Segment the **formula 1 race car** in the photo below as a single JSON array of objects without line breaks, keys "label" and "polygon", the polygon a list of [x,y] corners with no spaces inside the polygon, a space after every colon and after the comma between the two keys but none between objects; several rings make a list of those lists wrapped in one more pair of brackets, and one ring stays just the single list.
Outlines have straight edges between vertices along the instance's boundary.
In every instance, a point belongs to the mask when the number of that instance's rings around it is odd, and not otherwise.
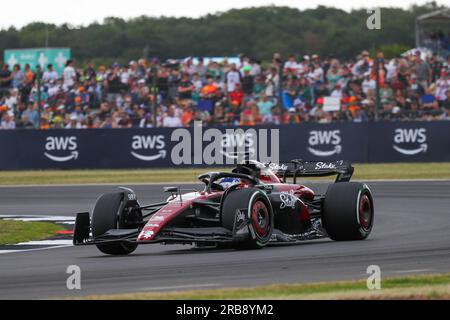
[{"label": "formula 1 race car", "polygon": [[[139,244],[161,243],[168,244],[195,244],[199,246],[214,246],[238,248],[261,248],[272,242],[291,242],[328,237],[336,241],[363,240],[370,234],[374,220],[374,206],[371,191],[365,183],[349,182],[354,170],[350,163],[342,161],[326,162],[309,162],[297,160],[279,164],[265,164],[252,160],[246,160],[229,172],[211,172],[200,175],[199,180],[205,185],[203,190],[199,191],[167,186],[164,191],[170,193],[167,201],[146,205],[140,205],[133,190],[121,187],[119,192],[104,194],[98,198],[91,215],[87,212],[77,214],[73,240],[75,245],[96,245],[101,252],[113,255],[122,255],[132,253]],[[317,195],[309,188],[297,183],[298,177],[312,177],[337,175],[335,182],[329,185],[325,195]]]}]

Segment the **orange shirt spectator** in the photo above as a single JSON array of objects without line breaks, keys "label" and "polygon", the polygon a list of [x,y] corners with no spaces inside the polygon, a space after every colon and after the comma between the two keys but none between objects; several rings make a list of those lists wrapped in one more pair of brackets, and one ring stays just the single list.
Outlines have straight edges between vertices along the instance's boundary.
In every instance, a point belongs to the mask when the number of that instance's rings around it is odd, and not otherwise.
[{"label": "orange shirt spectator", "polygon": [[181,121],[183,125],[184,126],[188,126],[189,124],[192,120],[193,116],[193,111],[190,109],[185,109],[182,114],[181,117]]},{"label": "orange shirt spectator", "polygon": [[205,98],[210,98],[216,95],[218,90],[217,86],[214,83],[212,78],[208,78],[208,79],[207,83],[203,86],[201,90],[200,95]]},{"label": "orange shirt spectator", "polygon": [[25,82],[31,84],[33,82],[33,78],[34,76],[32,71],[31,70],[29,65],[27,64],[26,63],[24,72],[25,78]]},{"label": "orange shirt spectator", "polygon": [[211,95],[216,94],[217,90],[217,87],[213,84],[206,84],[201,90],[201,94],[206,96],[207,95]]}]

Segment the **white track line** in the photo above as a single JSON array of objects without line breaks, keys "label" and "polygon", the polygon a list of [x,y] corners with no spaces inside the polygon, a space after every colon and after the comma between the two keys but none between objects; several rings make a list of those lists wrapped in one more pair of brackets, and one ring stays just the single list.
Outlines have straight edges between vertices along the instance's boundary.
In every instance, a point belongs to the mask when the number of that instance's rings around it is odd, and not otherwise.
[{"label": "white track line", "polygon": [[0,250],[0,254],[9,253],[20,253],[37,251],[55,249],[64,248],[68,247],[72,247],[74,245],[61,245],[59,246],[54,246],[41,248],[29,249],[10,250]]},{"label": "white track line", "polygon": [[38,246],[42,245],[47,246],[67,246],[72,245],[73,241],[73,240],[69,239],[71,240],[43,240],[35,241],[23,242],[15,244],[13,245],[18,245],[26,246],[30,245],[31,246]]},{"label": "white track line", "polygon": [[199,284],[185,285],[173,286],[153,287],[147,288],[143,288],[137,289],[140,291],[157,291],[170,290],[187,289],[191,289],[207,287],[216,287],[221,285],[222,284],[213,283],[211,284]]},{"label": "white track line", "polygon": [[0,219],[6,220],[27,221],[27,222],[34,221],[42,221],[61,222],[70,222],[75,221],[75,216],[58,216],[38,215],[0,215]]}]

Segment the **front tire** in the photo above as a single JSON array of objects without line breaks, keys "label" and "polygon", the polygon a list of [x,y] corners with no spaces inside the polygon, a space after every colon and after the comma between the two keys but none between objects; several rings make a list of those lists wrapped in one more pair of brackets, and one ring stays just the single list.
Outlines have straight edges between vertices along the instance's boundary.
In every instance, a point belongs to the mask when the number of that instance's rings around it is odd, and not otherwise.
[{"label": "front tire", "polygon": [[[126,226],[122,226],[119,221],[124,221],[121,218],[121,214],[122,204],[124,196],[124,192],[118,192],[114,193],[110,193],[104,194],[97,199],[92,216],[92,232],[94,239],[97,237],[102,235],[109,230],[112,229],[126,228]],[[101,252],[112,255],[126,255],[132,253],[137,248],[137,244],[126,243],[122,242],[123,243],[109,243],[96,245]]]},{"label": "front tire", "polygon": [[245,210],[248,214],[251,223],[250,226],[252,235],[250,235],[247,239],[236,244],[235,247],[239,249],[258,249],[266,246],[270,240],[274,226],[274,220],[273,211],[269,200],[267,196],[262,190],[255,188],[247,188],[245,189],[240,189],[230,192],[225,199],[222,207],[221,218],[222,226],[227,229],[233,231],[235,218],[237,210]]},{"label": "front tire", "polygon": [[370,190],[366,184],[351,182],[341,182],[339,183],[331,184],[328,188],[323,205],[322,221],[324,227],[331,239],[338,241],[363,240],[367,238],[371,232],[374,220],[374,213],[373,198]]}]

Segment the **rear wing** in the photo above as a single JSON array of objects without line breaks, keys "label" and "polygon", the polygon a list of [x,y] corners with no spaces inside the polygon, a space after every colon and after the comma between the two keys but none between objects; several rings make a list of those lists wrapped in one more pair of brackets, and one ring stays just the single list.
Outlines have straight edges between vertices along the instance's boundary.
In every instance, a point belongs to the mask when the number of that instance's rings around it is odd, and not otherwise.
[{"label": "rear wing", "polygon": [[277,176],[285,182],[287,178],[293,178],[293,182],[295,185],[297,177],[319,177],[337,175],[335,182],[349,182],[354,172],[354,169],[350,162],[341,160],[335,161],[305,161],[298,159],[296,159],[289,162],[283,162],[279,164],[269,164],[269,167],[274,170]]}]

